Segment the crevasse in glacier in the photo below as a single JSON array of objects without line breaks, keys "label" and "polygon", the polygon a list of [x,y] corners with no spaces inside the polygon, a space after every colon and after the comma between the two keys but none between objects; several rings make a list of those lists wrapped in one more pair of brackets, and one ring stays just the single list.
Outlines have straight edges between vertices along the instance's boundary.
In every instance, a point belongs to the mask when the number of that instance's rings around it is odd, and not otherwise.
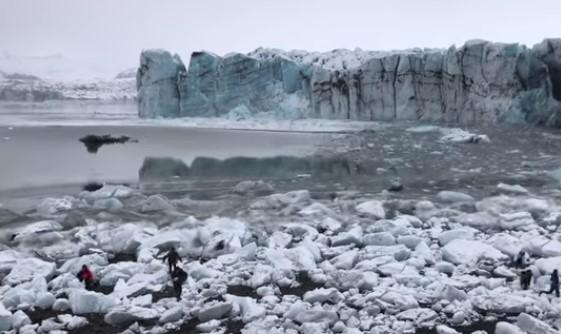
[{"label": "crevasse in glacier", "polygon": [[494,43],[478,40],[470,41],[460,48],[452,47],[447,50],[421,49],[393,52],[335,50],[328,53],[287,52],[273,49],[259,49],[246,55],[237,53],[221,57],[208,52],[196,52],[192,54],[189,67],[185,68],[179,58],[161,50],[148,50],[143,52],[137,78],[138,87],[139,115],[145,117],[219,116],[231,113],[257,115],[263,114],[283,118],[317,118],[367,120],[419,120],[453,122],[468,124],[487,124],[502,121],[517,122],[522,121],[559,126],[561,110],[558,100],[561,95],[561,39],[545,40],[531,49],[519,44]]}]

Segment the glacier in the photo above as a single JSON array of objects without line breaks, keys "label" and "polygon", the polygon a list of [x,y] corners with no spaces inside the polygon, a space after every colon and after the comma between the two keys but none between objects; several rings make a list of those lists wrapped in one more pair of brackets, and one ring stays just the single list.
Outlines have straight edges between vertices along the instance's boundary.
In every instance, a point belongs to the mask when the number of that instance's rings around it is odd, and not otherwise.
[{"label": "glacier", "polygon": [[481,40],[473,40],[458,48],[453,46],[448,49],[416,49],[386,52],[340,49],[325,53],[298,51],[287,51],[260,48],[247,54],[233,53],[222,57],[209,52],[194,52],[187,67],[179,57],[164,50],[144,50],[140,57],[140,67],[137,72],[138,106],[139,116],[145,118],[209,117],[220,116],[232,117],[263,116],[286,119],[314,118],[359,120],[368,121],[416,120],[468,124],[492,124],[500,122],[523,122],[560,127],[561,120],[561,39],[547,39],[531,48],[518,44],[494,43]]}]

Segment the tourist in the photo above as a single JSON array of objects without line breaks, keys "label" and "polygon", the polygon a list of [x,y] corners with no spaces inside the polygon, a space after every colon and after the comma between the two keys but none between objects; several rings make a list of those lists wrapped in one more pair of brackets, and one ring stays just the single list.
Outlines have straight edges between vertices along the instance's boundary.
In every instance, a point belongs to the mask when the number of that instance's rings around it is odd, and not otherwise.
[{"label": "tourist", "polygon": [[169,272],[172,273],[174,272],[175,268],[177,268],[177,263],[183,260],[181,258],[173,246],[169,251],[162,259],[163,262],[167,261],[167,262],[169,266]]},{"label": "tourist", "polygon": [[86,265],[83,265],[81,270],[80,271],[77,275],[77,276],[80,281],[85,283],[86,290],[90,290],[94,288],[95,282],[94,275]]},{"label": "tourist", "polygon": [[182,292],[182,286],[186,280],[187,278],[187,273],[179,267],[176,266],[172,274],[173,287],[174,289],[177,301],[180,301]]}]

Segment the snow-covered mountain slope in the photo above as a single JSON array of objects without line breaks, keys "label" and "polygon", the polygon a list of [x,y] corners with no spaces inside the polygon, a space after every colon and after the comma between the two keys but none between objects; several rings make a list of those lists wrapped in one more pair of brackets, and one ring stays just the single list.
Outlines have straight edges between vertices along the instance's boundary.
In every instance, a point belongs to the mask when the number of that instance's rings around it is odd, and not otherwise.
[{"label": "snow-covered mountain slope", "polygon": [[135,79],[131,78],[127,78],[108,80],[92,80],[58,81],[43,80],[35,76],[20,74],[8,74],[4,73],[0,75],[0,101],[16,101],[39,102],[50,100],[65,100],[69,99],[92,100],[107,100],[111,101],[134,100],[136,97],[136,88]]},{"label": "snow-covered mountain slope", "polygon": [[147,50],[142,53],[138,80],[139,96],[139,116],[146,117],[214,116],[229,114],[266,114],[283,118],[320,118],[366,120],[419,120],[485,124],[506,121],[561,125],[561,39],[552,39],[530,48],[517,44],[503,44],[477,40],[468,42],[460,48],[452,47],[447,50],[422,49],[388,52],[336,50],[326,53],[286,52],[273,49],[259,49],[246,55],[237,53],[220,57],[208,52],[193,52],[188,69],[179,57],[162,50]]}]

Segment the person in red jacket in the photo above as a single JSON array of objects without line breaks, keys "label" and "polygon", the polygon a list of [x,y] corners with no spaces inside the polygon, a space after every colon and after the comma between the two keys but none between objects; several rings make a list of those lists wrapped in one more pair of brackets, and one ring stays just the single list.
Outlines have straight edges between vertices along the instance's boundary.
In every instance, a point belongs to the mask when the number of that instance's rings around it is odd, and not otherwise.
[{"label": "person in red jacket", "polygon": [[91,290],[94,286],[94,282],[95,282],[93,273],[90,270],[86,265],[83,265],[81,270],[78,274],[77,276],[79,280],[84,282],[87,290]]}]

